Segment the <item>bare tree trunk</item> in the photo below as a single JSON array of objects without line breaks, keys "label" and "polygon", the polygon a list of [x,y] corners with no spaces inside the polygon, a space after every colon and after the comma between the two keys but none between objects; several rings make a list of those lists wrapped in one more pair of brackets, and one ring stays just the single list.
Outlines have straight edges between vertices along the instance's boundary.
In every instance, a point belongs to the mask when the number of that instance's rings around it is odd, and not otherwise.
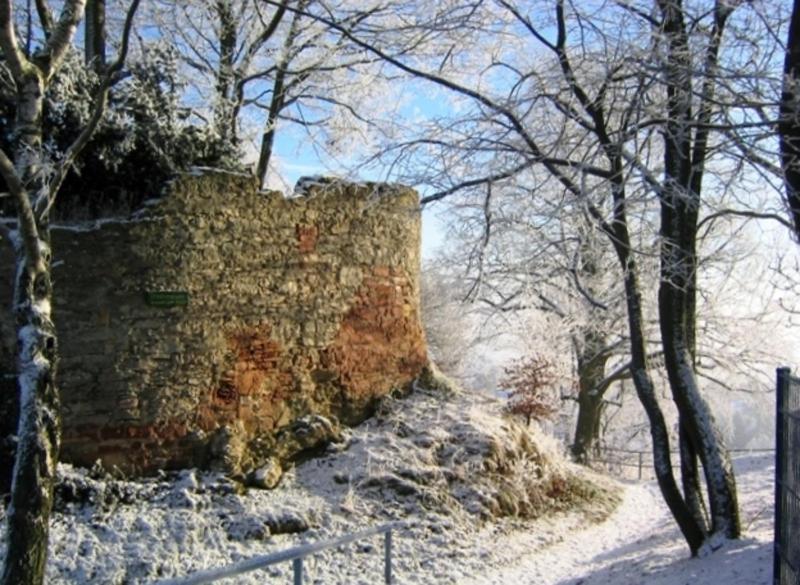
[{"label": "bare tree trunk", "polygon": [[92,66],[98,73],[102,72],[106,65],[106,0],[87,0],[85,11],[86,15],[84,27],[84,47],[85,63]]},{"label": "bare tree trunk", "polygon": [[[55,381],[57,358],[56,334],[49,312],[52,297],[48,254],[43,255],[42,261],[36,263],[25,253],[24,246],[17,244],[18,274],[15,285],[15,311],[17,320],[19,352],[18,361],[20,402],[17,455],[13,476],[12,500],[8,510],[8,546],[1,584],[6,585],[43,584],[46,563],[49,523],[59,450],[60,424],[60,403]],[[42,249],[48,250],[46,236],[38,241]],[[46,229],[39,233],[48,234]]]},{"label": "bare tree trunk", "polygon": [[577,358],[578,366],[578,413],[573,444],[571,448],[572,455],[575,461],[584,464],[589,463],[594,453],[600,430],[600,421],[602,414],[606,387],[601,387],[604,381],[606,364],[610,356],[606,350],[604,339],[588,333],[582,347],[578,348],[579,354]]},{"label": "bare tree trunk", "polygon": [[236,145],[238,140],[237,131],[237,115],[234,92],[236,79],[235,58],[237,47],[237,24],[231,0],[215,0],[213,8],[219,23],[219,63],[217,72],[216,87],[215,124],[220,137],[227,144]]},{"label": "bare tree trunk", "polygon": [[[290,53],[293,47],[299,31],[299,25],[301,16],[299,12],[294,12],[287,36],[284,42],[282,54],[276,68],[276,75],[273,85],[271,99],[267,118],[262,136],[259,158],[257,163],[256,174],[262,189],[266,187],[269,164],[272,158],[274,142],[279,116],[285,105],[286,80],[288,71],[288,66],[291,59]],[[307,3],[306,0],[301,0],[298,10],[304,10]]]},{"label": "bare tree trunk", "polygon": [[272,157],[273,149],[279,114],[283,108],[284,102],[284,86],[286,74],[286,68],[284,64],[279,65],[273,88],[268,115],[262,136],[259,157],[257,165],[256,174],[262,189],[266,188],[267,178],[267,174]]},{"label": "bare tree trunk", "polygon": [[60,18],[55,21],[46,2],[37,3],[40,24],[46,35],[46,46],[29,58],[19,50],[11,0],[0,0],[0,45],[17,88],[14,161],[0,148],[0,171],[16,204],[17,226],[6,236],[14,244],[17,259],[13,310],[16,319],[19,408],[18,443],[12,481],[11,504],[7,510],[8,544],[0,585],[39,585],[43,583],[46,564],[49,523],[60,443],[60,403],[56,385],[57,339],[51,316],[52,295],[49,211],[65,175],[96,129],[105,109],[110,87],[117,78],[127,54],[134,16],[141,0],[132,0],[126,16],[118,59],[105,71],[100,89],[94,98],[89,120],[77,138],[63,153],[51,176],[46,179],[43,165],[42,114],[45,90],[65,58],[84,13],[85,0],[65,0],[62,4]]},{"label": "bare tree trunk", "polygon": [[617,255],[624,280],[630,339],[631,359],[630,369],[637,395],[649,421],[653,454],[654,471],[662,495],[689,547],[692,557],[696,555],[704,541],[705,535],[686,503],[675,480],[670,454],[669,432],[648,369],[643,311],[638,276],[638,270],[628,229],[627,212],[627,200],[623,182],[623,163],[615,148],[609,146],[610,160],[614,172],[611,182],[614,205],[613,223],[604,228]]},{"label": "bare tree trunk", "polygon": [[15,361],[14,356],[16,352],[10,352],[4,347],[0,352],[0,362],[10,368],[0,377],[0,499],[11,492],[11,482],[15,458],[16,446],[17,423],[19,419],[18,396],[16,377],[10,372],[15,371]]},{"label": "bare tree trunk", "polygon": [[582,378],[578,381],[581,388],[578,395],[578,414],[573,443],[571,447],[571,454],[576,463],[589,464],[594,457],[599,436],[600,420],[602,415],[603,399],[602,395],[583,389],[585,383],[592,384],[597,381]]},{"label": "bare tree trunk", "polygon": [[[56,332],[50,314],[52,302],[49,235],[46,217],[37,222],[33,213],[33,207],[27,190],[18,202],[18,230],[15,234],[16,274],[13,307],[16,320],[18,352],[17,357],[18,381],[20,395],[17,454],[12,479],[12,497],[8,512],[8,545],[1,583],[5,585],[37,585],[43,582],[46,563],[49,523],[59,450],[60,424],[60,403],[55,381],[57,358]],[[41,120],[45,80],[38,69],[30,68],[19,82],[19,94],[16,127],[19,138],[15,154],[25,172],[22,177],[33,195],[40,195],[45,189],[41,169],[42,135]]]},{"label": "bare tree trunk", "polygon": [[681,467],[681,475],[684,497],[688,507],[697,524],[706,536],[709,530],[708,516],[701,487],[698,464],[698,455],[687,432],[681,423],[679,433],[679,440]]},{"label": "bare tree trunk", "polygon": [[788,202],[795,229],[795,234],[800,240],[800,0],[794,0],[793,8],[787,41],[787,48],[784,65],[784,84],[781,98],[779,131],[782,160]]},{"label": "bare tree trunk", "polygon": [[[681,314],[683,305],[680,300],[680,279],[670,268],[673,258],[668,258],[662,270],[662,281],[659,293],[659,313],[666,368],[674,400],[678,408],[681,427],[692,447],[687,454],[693,457],[696,451],[703,465],[709,500],[712,533],[721,533],[730,538],[737,538],[741,532],[734,475],[729,455],[707,404],[700,394],[697,384],[690,353],[686,345],[682,321],[686,316]],[[686,462],[687,468],[691,469],[691,462]]]},{"label": "bare tree trunk", "polygon": [[[615,244],[623,268],[631,345],[631,371],[637,395],[649,420],[654,463],[654,469],[660,490],[688,545],[693,556],[697,554],[705,536],[700,526],[698,526],[675,481],[670,455],[669,432],[662,411],[658,403],[654,386],[647,367],[644,332],[644,322],[635,262],[628,250],[619,244]],[[622,242],[630,242],[626,237]]]},{"label": "bare tree trunk", "polygon": [[[700,394],[689,353],[682,338],[679,322],[670,307],[671,285],[662,279],[660,299],[660,317],[666,367],[674,399],[680,414],[681,427],[692,447],[687,453],[692,458],[696,451],[703,464],[708,492],[711,517],[711,533],[721,533],[730,538],[737,538],[740,533],[740,525],[734,475],[729,455],[707,404]],[[687,468],[691,469],[691,462],[686,462]]]},{"label": "bare tree trunk", "polygon": [[[588,308],[589,316],[588,320],[573,337],[573,343],[576,356],[578,379],[578,413],[573,444],[571,450],[575,461],[587,465],[594,455],[601,427],[601,418],[604,407],[604,395],[611,383],[605,383],[605,373],[606,365],[612,354],[606,343],[608,331],[598,324],[603,323],[603,314],[607,312],[606,308],[592,305]],[[588,217],[584,217],[578,228],[580,238],[573,269],[575,278],[582,283],[580,287],[584,295],[594,300],[600,271],[599,265],[602,258],[602,243],[597,241],[596,228],[591,223]]]},{"label": "bare tree trunk", "polygon": [[[664,184],[659,195],[661,202],[661,276],[658,296],[659,320],[666,368],[673,398],[679,411],[681,430],[690,445],[680,451],[689,458],[683,465],[690,474],[684,481],[689,490],[687,498],[694,499],[699,488],[696,474],[691,474],[696,453],[703,464],[711,517],[711,532],[724,534],[727,538],[736,538],[741,534],[735,480],[729,454],[708,405],[700,394],[694,369],[696,282],[698,262],[696,250],[698,217],[701,201],[700,194],[707,150],[708,129],[702,126],[693,133],[692,84],[694,71],[681,1],[658,0],[663,19],[662,29],[668,49],[664,71],[666,85],[668,114],[664,136]],[[710,119],[718,52],[725,23],[733,8],[721,0],[717,0],[715,7],[715,24],[706,50],[698,122],[706,122]],[[691,506],[695,515],[700,514],[696,500]]]}]

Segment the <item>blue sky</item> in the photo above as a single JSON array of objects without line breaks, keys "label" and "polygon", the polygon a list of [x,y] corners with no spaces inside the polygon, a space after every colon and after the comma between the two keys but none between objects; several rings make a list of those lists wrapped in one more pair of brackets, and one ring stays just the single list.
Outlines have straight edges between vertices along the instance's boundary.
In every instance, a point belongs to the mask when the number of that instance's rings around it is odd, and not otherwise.
[{"label": "blue sky", "polygon": [[[328,171],[314,155],[312,149],[297,149],[295,145],[277,141],[281,144],[276,143],[276,153],[280,161],[282,178],[290,187],[294,185],[300,177],[312,175],[336,175],[333,171]],[[422,213],[422,255],[424,260],[435,256],[436,250],[445,242],[446,224],[440,216],[442,212],[442,204],[435,204],[425,208]],[[371,179],[368,177],[358,177],[362,179]]]},{"label": "blue sky", "polygon": [[[290,190],[301,176],[316,175],[343,176],[344,170],[330,170],[342,165],[350,166],[350,161],[338,162],[333,160],[321,158],[303,130],[285,125],[277,131],[274,152],[276,166],[285,190]],[[404,86],[404,90],[410,98],[404,101],[399,113],[406,120],[418,120],[426,117],[443,116],[448,113],[449,103],[439,95],[440,91],[427,83],[412,81]],[[443,217],[443,204],[433,204],[425,208],[422,213],[422,258],[432,258],[445,240],[447,227]],[[381,181],[380,171],[361,172],[357,170],[349,173],[347,179]],[[353,153],[353,159],[370,154],[366,152]]]}]

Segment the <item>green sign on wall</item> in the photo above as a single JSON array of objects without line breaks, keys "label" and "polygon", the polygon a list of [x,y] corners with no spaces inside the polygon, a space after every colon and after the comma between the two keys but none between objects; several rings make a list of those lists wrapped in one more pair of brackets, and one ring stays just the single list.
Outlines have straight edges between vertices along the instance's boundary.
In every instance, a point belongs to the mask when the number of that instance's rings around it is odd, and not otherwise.
[{"label": "green sign on wall", "polygon": [[181,306],[187,306],[189,298],[189,293],[184,291],[147,291],[145,294],[145,301],[147,305],[155,307],[165,308]]}]

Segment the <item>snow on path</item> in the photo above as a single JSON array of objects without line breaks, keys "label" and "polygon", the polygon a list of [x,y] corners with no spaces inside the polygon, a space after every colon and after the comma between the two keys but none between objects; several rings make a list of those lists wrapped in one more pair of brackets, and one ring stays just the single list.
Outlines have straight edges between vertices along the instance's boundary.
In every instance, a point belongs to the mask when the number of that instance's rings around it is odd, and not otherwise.
[{"label": "snow on path", "polygon": [[[627,483],[623,502],[608,521],[584,530],[569,532],[569,522],[562,522],[560,538],[558,528],[551,526],[549,538],[541,536],[539,545],[531,535],[512,535],[501,537],[491,544],[491,549],[508,551],[502,568],[487,568],[486,573],[464,582],[471,584],[560,585],[723,585],[767,585],[771,583],[772,537],[773,466],[767,457],[748,457],[737,460],[737,478],[745,537],[738,541],[728,542],[719,550],[705,558],[688,559],[688,551],[654,483]],[[554,538],[560,541],[547,546]]]}]

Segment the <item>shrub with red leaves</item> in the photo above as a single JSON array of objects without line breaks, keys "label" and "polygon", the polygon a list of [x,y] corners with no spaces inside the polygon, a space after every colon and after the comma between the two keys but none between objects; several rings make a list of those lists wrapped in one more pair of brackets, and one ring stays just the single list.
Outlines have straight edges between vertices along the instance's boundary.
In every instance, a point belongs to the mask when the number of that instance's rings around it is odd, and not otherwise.
[{"label": "shrub with red leaves", "polygon": [[545,358],[534,355],[519,360],[505,370],[505,377],[500,381],[500,386],[509,390],[509,396],[506,408],[507,412],[524,417],[527,425],[533,420],[539,421],[553,418],[558,411],[558,402],[555,396],[557,378],[555,366],[551,361]]}]

